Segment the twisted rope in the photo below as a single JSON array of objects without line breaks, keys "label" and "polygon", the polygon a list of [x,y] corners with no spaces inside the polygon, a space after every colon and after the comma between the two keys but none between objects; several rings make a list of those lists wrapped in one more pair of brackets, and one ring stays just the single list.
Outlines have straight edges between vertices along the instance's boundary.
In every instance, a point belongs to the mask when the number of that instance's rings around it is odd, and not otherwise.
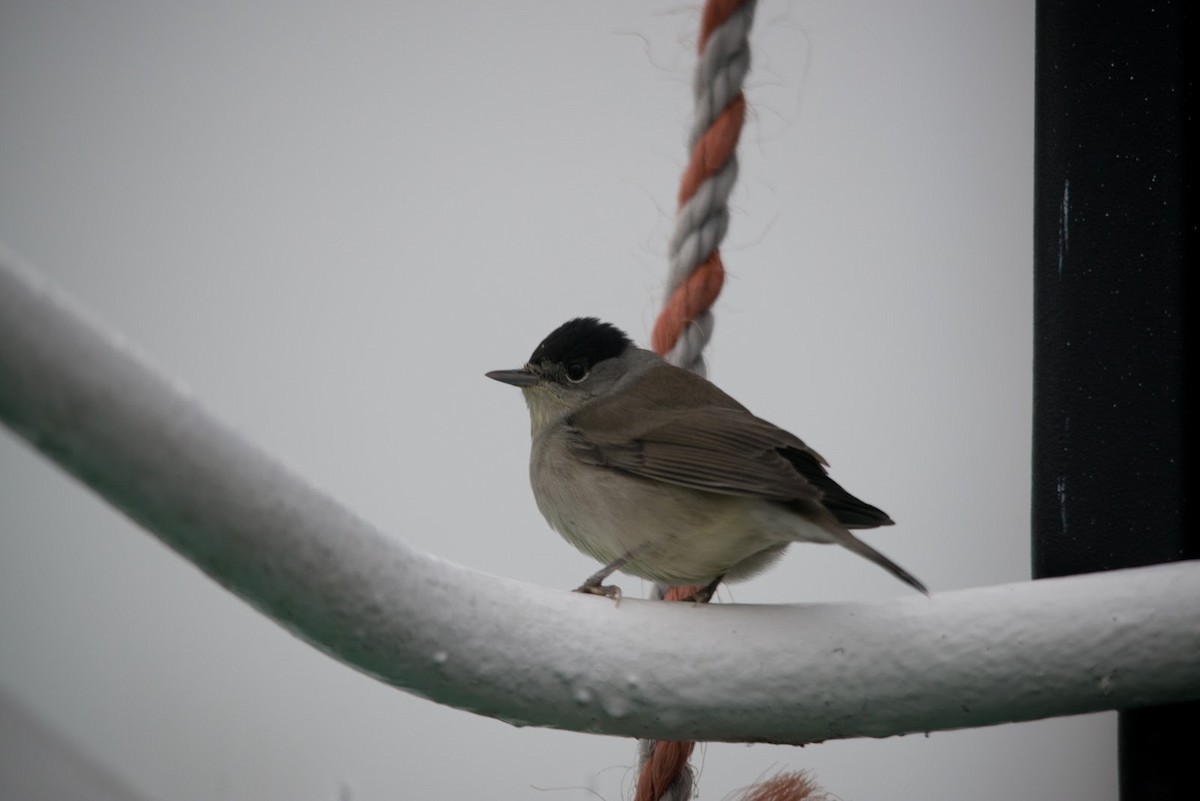
[{"label": "twisted rope", "polygon": [[[751,63],[748,41],[756,0],[707,0],[703,13],[698,47],[700,55],[693,82],[695,113],[687,142],[691,155],[680,184],[675,226],[669,245],[668,295],[652,333],[652,348],[670,362],[704,376],[706,370],[702,354],[712,334],[714,321],[711,308],[723,286],[725,273],[719,250],[729,226],[728,199],[737,178],[736,147],[745,117],[745,99],[742,88]],[[694,792],[694,773],[688,763],[696,743],[644,740],[638,749],[641,768],[634,801],[688,801]],[[698,587],[657,587],[655,595],[666,600],[682,600],[697,591]]]},{"label": "twisted rope", "polygon": [[756,0],[708,0],[703,11],[699,44],[700,55],[693,82],[695,112],[687,143],[691,154],[680,185],[675,226],[669,245],[668,297],[653,329],[652,347],[674,365],[704,374],[703,350],[711,337],[714,322],[711,307],[722,289],[725,272],[718,248],[729,226],[728,198],[737,179],[736,147],[745,117],[745,100],[742,88],[750,65],[749,36]]},{"label": "twisted rope", "polygon": [[[640,769],[634,801],[688,801],[694,793],[694,773],[688,762],[695,746],[693,741],[663,741],[646,739],[639,742],[639,759]],[[688,586],[670,587],[656,584],[654,592],[659,600],[676,601],[682,600],[701,588]]]},{"label": "twisted rope", "polygon": [[634,801],[690,801],[694,792],[694,774],[688,763],[695,746],[692,741],[670,741],[644,740],[639,742],[639,759],[642,765]]}]

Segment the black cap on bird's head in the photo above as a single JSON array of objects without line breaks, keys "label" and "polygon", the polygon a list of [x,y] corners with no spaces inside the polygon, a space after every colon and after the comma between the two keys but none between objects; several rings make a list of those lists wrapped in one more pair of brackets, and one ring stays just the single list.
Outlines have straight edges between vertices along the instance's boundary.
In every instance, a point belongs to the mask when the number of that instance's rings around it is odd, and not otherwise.
[{"label": "black cap on bird's head", "polygon": [[593,317],[579,317],[566,322],[546,337],[533,352],[526,366],[519,370],[506,370],[489,372],[487,376],[499,381],[517,386],[531,386],[539,381],[539,373],[556,366],[561,368],[566,376],[573,380],[588,373],[592,366],[608,359],[618,357],[633,344],[629,337],[617,327]]},{"label": "black cap on bird's head", "polygon": [[552,363],[566,365],[575,362],[584,362],[589,367],[607,359],[619,356],[632,342],[626,334],[615,326],[592,317],[580,317],[566,322],[545,338],[534,351],[529,360],[530,364]]}]

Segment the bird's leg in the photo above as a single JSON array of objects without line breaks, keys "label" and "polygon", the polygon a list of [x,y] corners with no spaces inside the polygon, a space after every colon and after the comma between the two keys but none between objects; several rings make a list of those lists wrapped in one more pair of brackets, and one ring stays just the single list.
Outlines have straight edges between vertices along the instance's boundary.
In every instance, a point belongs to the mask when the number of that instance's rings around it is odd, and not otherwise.
[{"label": "bird's leg", "polygon": [[680,599],[684,601],[692,601],[696,604],[704,604],[710,601],[724,577],[725,574],[721,574],[711,582],[696,591],[690,595]]},{"label": "bird's leg", "polygon": [[633,553],[627,553],[607,565],[588,578],[574,592],[597,595],[612,598],[619,603],[621,596],[621,589],[615,585],[604,585],[603,581],[614,572],[627,564]]}]

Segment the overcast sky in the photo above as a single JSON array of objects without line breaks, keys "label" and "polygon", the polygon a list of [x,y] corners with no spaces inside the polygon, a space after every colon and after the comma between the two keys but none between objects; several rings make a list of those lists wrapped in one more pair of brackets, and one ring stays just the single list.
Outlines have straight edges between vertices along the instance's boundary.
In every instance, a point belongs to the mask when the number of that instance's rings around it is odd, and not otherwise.
[{"label": "overcast sky", "polygon": [[[517,391],[483,379],[485,370],[519,366],[546,333],[572,315],[600,315],[645,343],[661,300],[666,248],[689,116],[697,7],[664,2],[510,3],[55,2],[0,0],[0,237],[126,336],[221,419],[398,540],[476,569],[566,590],[597,567],[546,528],[527,488],[528,419]],[[899,523],[865,537],[937,591],[1028,580],[1034,1],[825,2],[761,3],[754,31],[749,117],[725,258],[729,274],[709,354],[710,376],[761,416],[792,430],[830,459],[834,477]],[[147,797],[183,801],[474,799],[618,800],[630,793],[635,746],[624,739],[513,727],[405,695],[337,664],[260,616],[5,433],[0,431],[0,687]],[[697,752],[702,799],[717,799],[780,768],[808,768],[838,798],[1009,801],[1014,798],[1116,799],[1114,714],[967,731],[794,747],[708,744]],[[832,548],[798,545],[769,574],[721,590],[719,602],[787,603],[903,596],[912,591],[875,566]],[[649,591],[638,579],[618,577],[628,595]]]}]

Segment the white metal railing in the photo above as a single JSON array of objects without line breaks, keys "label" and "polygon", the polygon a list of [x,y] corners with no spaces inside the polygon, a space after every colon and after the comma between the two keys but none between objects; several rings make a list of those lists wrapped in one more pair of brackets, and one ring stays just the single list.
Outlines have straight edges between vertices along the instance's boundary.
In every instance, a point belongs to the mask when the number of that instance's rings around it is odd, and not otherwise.
[{"label": "white metal railing", "polygon": [[975,726],[1200,698],[1200,561],[866,603],[776,606],[671,604],[579,596],[482,574],[409,549],[388,539],[225,428],[45,280],[0,247],[0,418],[26,440],[222,584],[289,630],[348,665],[420,696],[516,723],[653,738],[802,743],[840,737],[877,736]]}]

